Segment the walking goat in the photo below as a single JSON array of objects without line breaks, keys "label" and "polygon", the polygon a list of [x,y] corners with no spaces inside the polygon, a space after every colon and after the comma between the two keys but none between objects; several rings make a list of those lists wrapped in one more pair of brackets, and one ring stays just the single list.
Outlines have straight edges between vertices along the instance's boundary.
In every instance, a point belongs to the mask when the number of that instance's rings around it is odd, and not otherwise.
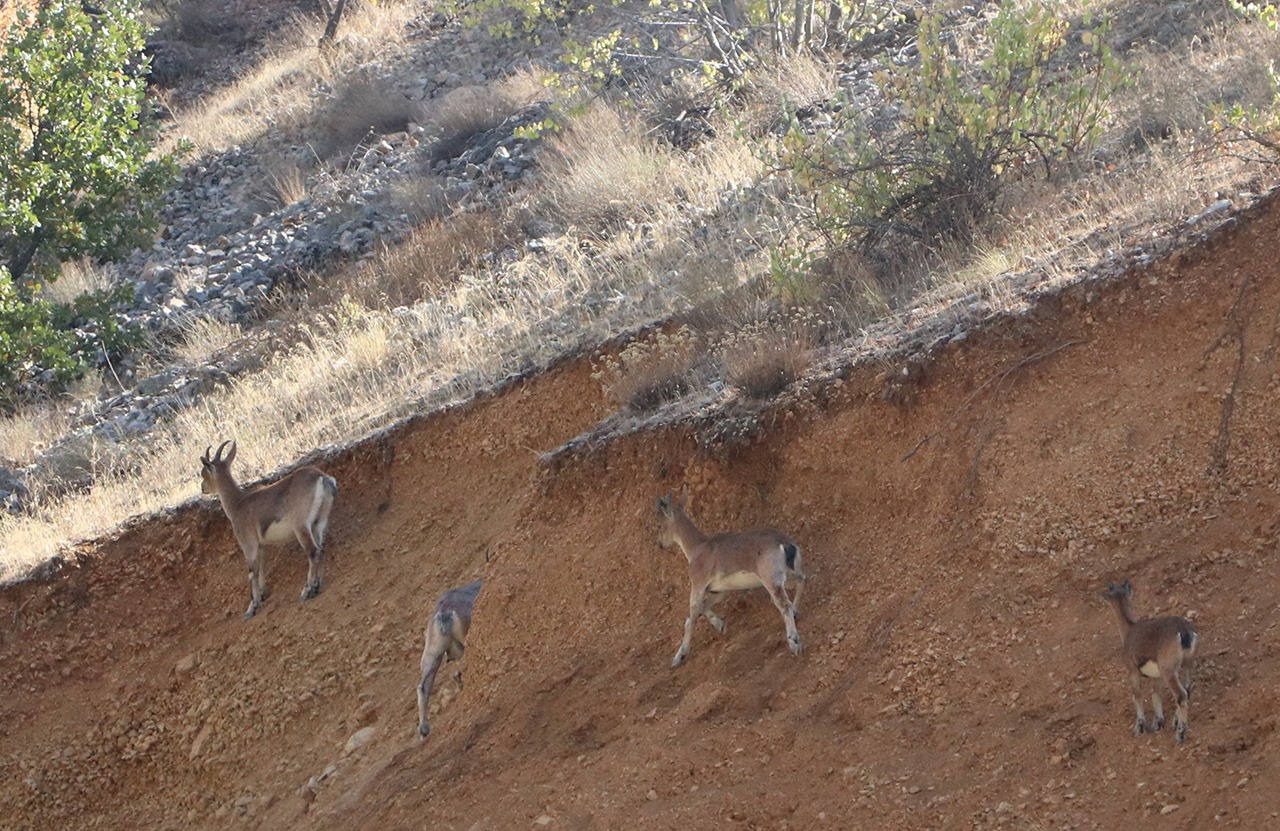
[{"label": "walking goat", "polygon": [[[793,655],[801,652],[801,641],[795,625],[796,609],[807,577],[802,570],[800,549],[788,536],[773,528],[761,528],[733,533],[719,533],[709,537],[699,530],[686,514],[689,498],[687,486],[678,497],[657,497],[657,508],[661,522],[660,546],[665,549],[677,543],[688,559],[691,588],[689,610],[681,645],[671,663],[672,668],[681,665],[689,653],[695,622],[699,616],[705,616],[713,627],[723,633],[726,627],[723,619],[713,611],[713,606],[726,592],[763,586],[782,615],[789,647]],[[798,580],[793,600],[787,597],[786,584],[791,577]]]},{"label": "walking goat", "polygon": [[421,678],[417,693],[419,721],[418,730],[421,737],[429,736],[428,710],[430,695],[438,669],[442,659],[453,661],[461,659],[465,649],[464,641],[470,627],[473,609],[483,581],[478,580],[462,587],[448,590],[438,599],[431,622],[425,633],[425,645],[421,660]]},{"label": "walking goat", "polygon": [[[1188,708],[1198,635],[1195,625],[1185,617],[1171,616],[1135,620],[1132,607],[1133,586],[1126,580],[1118,585],[1109,584],[1102,596],[1112,603],[1119,621],[1123,640],[1123,660],[1129,672],[1136,719],[1133,731],[1135,736],[1142,734],[1147,727],[1143,705],[1142,687],[1144,679],[1152,679],[1152,700],[1155,718],[1150,731],[1159,731],[1165,723],[1162,701],[1155,679],[1162,679],[1173,695],[1176,705],[1173,729],[1176,743],[1184,743],[1188,727]],[[1185,669],[1186,682],[1180,677]]]},{"label": "walking goat", "polygon": [[[300,597],[304,601],[315,597],[321,590],[324,565],[324,540],[334,500],[338,491],[336,480],[312,466],[301,467],[274,483],[243,491],[231,475],[230,466],[236,455],[235,441],[224,441],[212,458],[208,447],[202,458],[202,492],[217,494],[248,566],[252,600],[243,618],[250,618],[257,613],[268,594],[261,546],[278,544],[296,538],[308,556],[309,564],[307,580]],[[231,448],[224,459],[222,453],[229,444]]]}]

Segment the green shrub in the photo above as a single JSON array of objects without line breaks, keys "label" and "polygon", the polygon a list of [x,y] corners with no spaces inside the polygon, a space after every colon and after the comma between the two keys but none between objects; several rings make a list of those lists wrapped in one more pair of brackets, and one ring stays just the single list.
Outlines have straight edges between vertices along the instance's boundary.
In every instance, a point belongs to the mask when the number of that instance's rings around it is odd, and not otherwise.
[{"label": "green shrub", "polygon": [[1069,55],[1071,28],[1052,3],[1038,2],[1020,9],[1007,1],[985,31],[980,59],[960,60],[960,37],[944,30],[940,16],[925,17],[918,26],[919,65],[884,70],[876,79],[885,98],[899,109],[897,125],[871,124],[852,107],[845,108],[834,133],[809,134],[794,123],[784,141],[784,165],[792,170],[795,184],[808,199],[811,225],[836,248],[873,245],[897,233],[934,247],[973,232],[994,203],[1003,177],[1041,165],[1048,171],[1053,163],[1089,147],[1102,132],[1110,96],[1124,84],[1121,68],[1104,43],[1106,24],[1082,31],[1080,39],[1087,59],[1080,61]]},{"label": "green shrub", "polygon": [[83,375],[101,360],[114,360],[139,346],[143,336],[141,328],[121,323],[117,312],[131,304],[133,289],[127,284],[82,294],[70,303],[53,303],[30,296],[10,278],[4,268],[0,266],[0,410],[9,410],[24,397],[45,392],[56,392]]},{"label": "green shrub", "polygon": [[176,171],[169,157],[149,159],[153,135],[152,122],[146,116],[146,60],[140,56],[146,32],[140,18],[140,0],[99,0],[93,15],[77,0],[49,0],[33,14],[23,5],[15,10],[17,21],[5,32],[0,57],[0,193],[0,261],[17,284],[56,279],[58,262],[80,258],[113,259],[144,243],[155,226],[154,205]]}]

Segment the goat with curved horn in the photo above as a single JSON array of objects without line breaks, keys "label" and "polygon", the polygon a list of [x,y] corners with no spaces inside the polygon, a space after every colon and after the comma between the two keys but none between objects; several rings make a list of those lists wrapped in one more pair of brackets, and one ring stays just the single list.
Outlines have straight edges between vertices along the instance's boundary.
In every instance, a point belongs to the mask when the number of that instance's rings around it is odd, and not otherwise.
[{"label": "goat with curved horn", "polygon": [[[236,454],[235,441],[224,441],[212,457],[208,447],[202,458],[202,492],[217,494],[248,566],[251,591],[251,602],[245,614],[246,619],[256,614],[268,593],[261,547],[297,539],[308,556],[309,564],[307,580],[300,599],[308,600],[320,593],[323,579],[324,557],[324,540],[333,504],[338,491],[336,480],[312,466],[301,467],[274,483],[247,490],[240,489],[229,471]],[[230,448],[224,459],[223,453],[229,444]]]}]

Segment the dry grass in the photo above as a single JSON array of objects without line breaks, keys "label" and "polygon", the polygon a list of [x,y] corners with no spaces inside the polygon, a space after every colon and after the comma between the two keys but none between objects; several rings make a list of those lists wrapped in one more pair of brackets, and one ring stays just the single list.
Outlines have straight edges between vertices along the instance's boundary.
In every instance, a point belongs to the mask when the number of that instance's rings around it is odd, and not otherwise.
[{"label": "dry grass", "polygon": [[691,371],[695,361],[702,353],[702,343],[688,328],[682,328],[673,333],[659,332],[650,338],[632,342],[615,355],[605,355],[594,365],[592,377],[599,381],[606,397],[621,409],[637,412],[651,411],[688,393],[692,385]]},{"label": "dry grass", "polygon": [[69,303],[84,293],[110,289],[120,280],[114,268],[96,264],[87,259],[62,263],[60,276],[52,282],[44,284],[41,290],[41,296],[46,300],[57,303]]},{"label": "dry grass", "polygon": [[715,347],[715,353],[719,357],[727,384],[749,398],[761,400],[772,398],[794,382],[812,362],[817,331],[822,327],[816,313],[802,310],[749,323],[727,334]]},{"label": "dry grass", "polygon": [[274,210],[287,207],[307,198],[309,191],[307,184],[307,173],[296,163],[288,159],[272,155],[265,158],[261,163],[263,178],[257,192],[269,210]]},{"label": "dry grass", "polygon": [[312,136],[312,147],[319,156],[326,159],[347,156],[372,137],[406,131],[410,122],[420,117],[421,107],[408,98],[390,81],[372,72],[358,71],[339,79],[331,99],[302,131]]},{"label": "dry grass", "polygon": [[824,63],[808,52],[798,54],[778,57],[775,61],[752,72],[747,80],[747,95],[742,115],[744,126],[754,135],[761,135],[777,126],[786,111],[834,99],[839,89],[837,74],[833,67]]},{"label": "dry grass", "polygon": [[599,104],[568,129],[550,139],[544,167],[548,176],[547,197],[555,214],[586,231],[616,230],[626,225],[676,211],[686,212],[711,209],[726,191],[755,180],[763,171],[763,165],[745,142],[726,137],[698,154],[686,154],[666,147],[644,133],[641,125]]},{"label": "dry grass", "polygon": [[543,74],[532,69],[515,73],[499,82],[482,86],[467,86],[454,89],[429,104],[423,112],[423,125],[426,132],[435,142],[432,161],[455,158],[474,136],[496,127],[519,109],[536,101],[553,99],[554,95],[548,88]]},{"label": "dry grass", "polygon": [[505,235],[502,218],[492,213],[465,213],[420,225],[405,241],[383,249],[373,260],[354,269],[317,282],[311,301],[321,307],[329,306],[345,297],[369,308],[390,309],[413,304],[436,295],[462,274],[479,266],[485,256],[501,246],[499,242]]},{"label": "dry grass", "polygon": [[239,326],[213,317],[192,317],[184,327],[180,342],[169,348],[174,360],[179,363],[188,366],[196,366],[208,360],[213,356],[225,350],[244,336]]},{"label": "dry grass", "polygon": [[[389,53],[403,45],[405,26],[418,11],[414,4],[400,2],[356,3],[343,18],[339,42],[323,52],[317,47],[324,23],[313,17],[298,16],[270,49],[269,57],[234,84],[193,107],[177,113],[162,149],[169,150],[178,138],[188,138],[199,151],[218,152],[236,144],[245,144],[271,130],[301,133],[316,124],[330,98],[328,92],[353,75],[355,68],[378,53]],[[361,101],[360,91],[351,86],[347,94]]]}]

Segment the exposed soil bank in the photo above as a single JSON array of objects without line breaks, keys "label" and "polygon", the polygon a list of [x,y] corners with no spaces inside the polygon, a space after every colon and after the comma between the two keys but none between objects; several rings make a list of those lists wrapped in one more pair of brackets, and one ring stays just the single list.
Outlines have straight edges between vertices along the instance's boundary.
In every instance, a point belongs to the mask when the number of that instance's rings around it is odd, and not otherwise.
[{"label": "exposed soil bank", "polygon": [[[1272,210],[1215,243],[1099,289],[1081,286],[1022,319],[970,339],[886,402],[884,374],[858,371],[821,407],[801,405],[755,443],[707,458],[682,430],[638,434],[549,473],[536,457],[587,429],[607,412],[585,361],[510,387],[503,394],[405,427],[326,463],[340,483],[324,594],[299,604],[306,563],[293,548],[269,560],[271,596],[258,618],[240,621],[249,590],[240,556],[217,506],[187,507],[103,542],[54,581],[13,587],[0,595],[0,794],[4,828],[614,829],[619,828],[1203,828],[1215,823],[1264,828],[1280,817],[1275,729],[1280,712],[1280,580],[1273,565],[1280,497],[1280,257],[1280,217]],[[656,548],[653,496],[684,481],[694,488],[693,518],[707,531],[774,523],[801,542],[811,580],[799,625],[806,649],[798,660],[787,653],[778,614],[759,590],[723,601],[724,637],[700,621],[688,665],[671,671],[688,598],[683,556]],[[1123,576],[1134,580],[1139,614],[1191,614],[1203,634],[1188,743],[1176,747],[1168,731],[1135,738],[1117,625],[1097,591]],[[464,689],[441,673],[431,738],[418,741],[413,696],[423,626],[439,592],[481,576],[486,579],[463,663]]]}]

